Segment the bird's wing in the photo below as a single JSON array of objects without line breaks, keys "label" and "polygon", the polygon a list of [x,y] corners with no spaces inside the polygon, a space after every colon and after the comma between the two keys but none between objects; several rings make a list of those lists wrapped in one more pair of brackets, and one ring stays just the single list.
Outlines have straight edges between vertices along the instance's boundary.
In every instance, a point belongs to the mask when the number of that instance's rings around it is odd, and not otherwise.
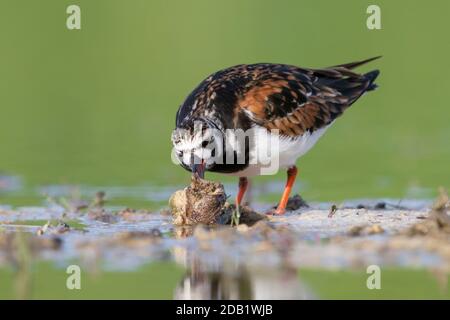
[{"label": "bird's wing", "polygon": [[[364,75],[355,73],[345,66],[339,66],[322,69],[303,69],[285,66],[278,66],[260,73],[260,76],[250,83],[238,101],[239,109],[256,123],[268,129],[278,129],[280,134],[293,137],[301,135],[305,132],[319,129],[329,124],[343,113],[345,109],[358,99],[364,92],[375,88],[373,82],[378,74],[377,69]],[[359,63],[346,64],[352,66]]]}]

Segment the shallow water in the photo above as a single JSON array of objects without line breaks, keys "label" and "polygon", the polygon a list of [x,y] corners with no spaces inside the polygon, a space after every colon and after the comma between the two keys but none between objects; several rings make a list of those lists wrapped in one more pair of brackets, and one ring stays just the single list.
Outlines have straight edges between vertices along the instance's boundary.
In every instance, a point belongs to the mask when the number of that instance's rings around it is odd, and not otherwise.
[{"label": "shallow water", "polygon": [[[0,10],[0,28],[13,31],[2,38],[4,49],[0,60],[2,96],[0,126],[0,222],[5,234],[17,234],[20,229],[33,236],[44,220],[64,217],[85,224],[84,230],[72,230],[63,234],[32,237],[30,242],[40,243],[39,239],[62,238],[62,247],[55,251],[36,248],[36,259],[46,258],[63,266],[74,259],[89,266],[100,263],[102,270],[127,270],[135,274],[138,267],[153,261],[171,261],[184,268],[187,275],[182,291],[193,295],[198,283],[210,283],[212,297],[255,296],[269,291],[280,297],[286,292],[293,298],[305,287],[293,281],[295,270],[304,267],[345,268],[375,263],[397,266],[435,268],[446,264],[433,250],[423,248],[417,238],[405,243],[391,243],[388,238],[426,213],[429,201],[407,201],[403,199],[433,199],[439,185],[449,187],[450,131],[446,92],[450,79],[443,70],[448,69],[449,45],[445,40],[448,28],[446,24],[450,1],[434,7],[425,2],[406,5],[399,1],[378,0],[383,11],[396,18],[384,21],[382,32],[365,28],[366,5],[360,1],[334,2],[290,1],[288,10],[274,2],[262,6],[255,0],[245,2],[178,1],[175,11],[166,6],[166,1],[128,2],[108,0],[84,2],[81,9],[91,17],[82,32],[71,33],[64,28],[60,0],[42,2],[10,2]],[[189,182],[189,173],[170,162],[170,136],[177,108],[198,82],[212,72],[231,65],[264,61],[285,63],[307,67],[322,67],[377,55],[385,57],[360,70],[380,69],[379,89],[362,98],[332,126],[313,150],[299,160],[300,175],[294,190],[312,202],[313,209],[271,221],[269,230],[199,230],[194,232],[172,228],[169,217],[160,213],[171,193]],[[280,172],[276,177],[258,177],[252,193],[254,209],[262,211],[277,203],[286,175]],[[127,207],[146,209],[145,213],[98,218],[104,222],[73,212],[76,207],[88,205],[100,189],[107,193],[107,212],[116,212]],[[384,225],[388,233],[352,238],[346,237],[349,228],[363,222]],[[380,201],[391,203],[381,215],[360,209],[359,216],[350,210],[359,204]],[[226,182],[226,192],[234,198],[237,183],[231,179],[210,175]],[[334,200],[341,209],[332,221],[326,218],[330,206]],[[288,286],[289,282],[296,290],[252,290],[248,288]],[[15,256],[4,250],[0,253],[0,263],[8,263]],[[352,46],[341,46],[343,33]],[[271,284],[252,284],[269,278]],[[223,283],[233,283],[232,289],[223,289]],[[161,236],[149,235],[151,230],[158,230]],[[365,197],[370,200],[342,201]],[[262,33],[260,20],[267,22]],[[211,25],[222,26],[219,33]],[[290,41],[300,35],[303,41]],[[234,287],[244,282],[243,290]],[[334,291],[329,288],[315,294]],[[193,264],[202,266],[195,272]],[[317,24],[318,19],[329,24]],[[339,52],[329,52],[339,46]],[[20,219],[20,226],[12,225]]]},{"label": "shallow water", "polygon": [[[375,200],[360,200],[344,202],[332,218],[328,217],[331,203],[311,203],[309,208],[304,208],[281,217],[273,217],[252,227],[242,226],[236,229],[228,226],[207,227],[174,227],[166,211],[134,211],[112,206],[73,212],[53,201],[46,206],[24,207],[3,207],[0,211],[0,222],[4,237],[17,235],[18,231],[27,233],[32,237],[30,241],[38,244],[43,239],[61,239],[62,245],[58,250],[36,246],[33,256],[36,261],[48,260],[63,268],[75,261],[88,270],[95,269],[104,272],[134,272],[149,263],[162,262],[172,262],[184,268],[184,275],[174,290],[174,298],[188,298],[209,299],[214,298],[283,299],[319,298],[319,294],[299,277],[298,270],[304,269],[333,270],[361,270],[372,264],[393,267],[432,269],[446,267],[449,262],[437,253],[420,247],[406,248],[391,246],[390,241],[397,231],[417,222],[427,214],[430,200],[407,200],[379,199]],[[378,224],[383,227],[384,233],[350,238],[347,233],[353,225]],[[57,228],[50,229],[42,236],[35,236],[46,220],[60,220],[76,224],[77,228],[60,234]],[[4,248],[0,252],[0,265],[8,265],[15,254]],[[54,188],[51,194],[55,199],[66,196],[70,189]],[[78,194],[79,198],[67,202],[78,202],[94,190],[89,189]],[[384,209],[378,210],[373,209],[380,202],[384,202]],[[258,203],[255,208],[268,208],[268,204]],[[120,189],[112,188],[107,190],[115,190],[118,195]]]}]

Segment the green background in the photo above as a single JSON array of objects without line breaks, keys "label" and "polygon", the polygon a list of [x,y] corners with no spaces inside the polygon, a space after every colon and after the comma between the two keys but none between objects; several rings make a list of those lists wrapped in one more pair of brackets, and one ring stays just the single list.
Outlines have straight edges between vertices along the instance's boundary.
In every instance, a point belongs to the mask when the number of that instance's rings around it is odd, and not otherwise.
[{"label": "green background", "polygon": [[[384,196],[395,197],[416,196],[415,190],[426,190],[418,196],[433,196],[427,192],[441,185],[450,186],[449,164],[450,160],[450,108],[446,99],[450,84],[448,71],[450,51],[447,20],[450,7],[449,1],[309,1],[265,0],[117,1],[109,0],[81,1],[45,0],[37,1],[1,0],[0,8],[0,171],[23,176],[27,185],[58,184],[116,185],[129,186],[146,184],[169,185],[186,183],[190,174],[170,163],[170,136],[177,108],[197,83],[215,70],[241,63],[274,62],[310,67],[322,67],[382,55],[381,59],[360,70],[380,69],[379,90],[362,98],[332,127],[311,152],[299,161],[301,184],[297,186],[307,199],[326,200]],[[70,3],[81,6],[82,30],[66,29],[66,8]],[[369,4],[379,4],[382,14],[382,30],[368,30],[366,9]],[[270,177],[261,177],[256,181],[267,181]],[[276,179],[284,179],[281,172]]]}]

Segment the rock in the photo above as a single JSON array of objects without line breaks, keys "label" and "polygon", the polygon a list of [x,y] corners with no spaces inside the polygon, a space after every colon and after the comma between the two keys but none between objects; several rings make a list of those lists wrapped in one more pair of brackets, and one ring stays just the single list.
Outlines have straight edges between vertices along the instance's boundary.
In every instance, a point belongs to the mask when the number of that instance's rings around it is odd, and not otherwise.
[{"label": "rock", "polygon": [[[260,221],[268,218],[267,217],[254,211],[248,206],[240,206],[240,213],[239,224],[244,224],[248,226],[251,226]],[[221,214],[218,219],[218,224],[231,224],[232,217],[236,210],[236,206],[233,204],[225,203]]]},{"label": "rock", "polygon": [[[293,211],[297,210],[301,208],[309,208],[309,206],[305,200],[298,194],[295,194],[295,195],[289,198],[286,206],[286,210],[289,211]],[[273,207],[275,210],[278,206],[278,205]]]},{"label": "rock", "polygon": [[386,208],[386,203],[384,202],[378,202],[374,207],[375,210],[385,210]]},{"label": "rock", "polygon": [[[179,226],[202,224],[208,225],[215,224],[231,224],[232,218],[236,211],[235,205],[226,202],[226,196],[223,185],[219,183],[209,181],[193,176],[190,186],[182,190],[176,191],[169,200],[169,206],[171,210],[173,219],[173,224]],[[239,224],[244,224],[251,226],[257,222],[266,218],[266,216],[253,211],[249,206],[240,206],[240,213]]]},{"label": "rock", "polygon": [[205,180],[193,174],[191,183],[187,188],[175,192],[169,200],[169,205],[171,209],[173,218],[173,223],[176,225],[186,225],[203,224],[207,225],[216,223],[217,219],[221,213],[226,200],[226,196],[223,185],[219,183]]}]

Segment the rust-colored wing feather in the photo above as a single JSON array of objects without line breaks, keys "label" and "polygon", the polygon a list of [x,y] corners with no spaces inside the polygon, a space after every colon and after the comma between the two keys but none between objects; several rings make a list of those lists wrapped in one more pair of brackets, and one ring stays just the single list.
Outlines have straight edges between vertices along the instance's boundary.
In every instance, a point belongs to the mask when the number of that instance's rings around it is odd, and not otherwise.
[{"label": "rust-colored wing feather", "polygon": [[255,74],[252,81],[248,82],[238,101],[238,112],[243,112],[254,122],[269,129],[278,129],[280,134],[293,137],[301,135],[307,131],[313,131],[321,128],[331,123],[339,116],[365,92],[373,89],[377,86],[373,83],[379,72],[375,70],[366,74],[358,74],[350,70],[370,60],[363,61],[322,69],[306,69],[283,65],[262,65],[251,71]]}]

